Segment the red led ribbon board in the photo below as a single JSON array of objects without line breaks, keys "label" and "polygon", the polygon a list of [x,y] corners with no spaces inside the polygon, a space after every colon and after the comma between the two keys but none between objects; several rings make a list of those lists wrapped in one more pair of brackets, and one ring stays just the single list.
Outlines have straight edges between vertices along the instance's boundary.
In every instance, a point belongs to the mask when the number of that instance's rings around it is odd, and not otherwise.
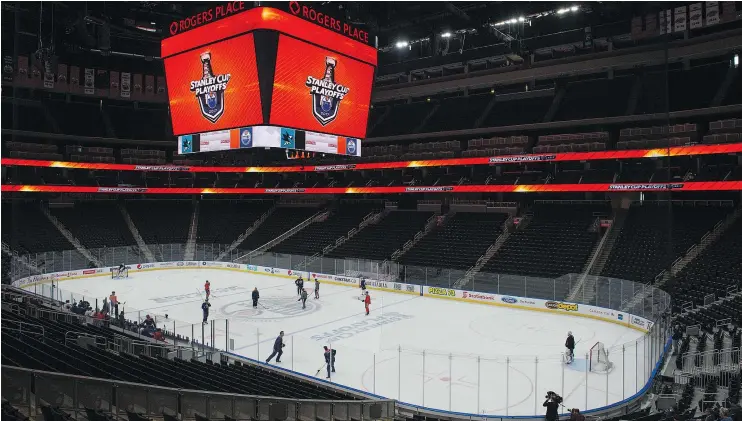
[{"label": "red led ribbon board", "polygon": [[[187,31],[162,40],[161,53],[164,60],[174,135],[181,135],[260,125],[279,125],[290,128],[358,138],[365,138],[374,69],[377,63],[376,49],[325,27],[273,8],[257,7]],[[257,42],[256,30],[261,30],[261,42]],[[276,102],[268,109],[263,109],[272,101]],[[272,43],[269,33],[275,33]]]},{"label": "red led ribbon board", "polygon": [[27,185],[2,185],[2,192],[51,193],[90,193],[113,194],[267,194],[391,194],[414,193],[538,193],[553,192],[632,192],[643,191],[648,192],[657,191],[742,191],[742,181],[716,181],[714,182],[653,183],[548,184],[532,185],[480,185],[458,186],[419,186],[413,187],[405,186],[383,187],[341,188],[180,188],[119,187]]},{"label": "red led ribbon board", "polygon": [[[174,165],[146,165],[70,162],[2,158],[0,163],[5,166],[21,166],[122,171],[204,172],[242,173],[246,172],[261,173],[286,172],[322,172],[426,167],[515,164],[538,162],[582,161],[620,159],[638,159],[655,158],[668,156],[668,149],[653,149],[595,152],[576,152],[549,154],[495,156],[491,157],[461,158],[418,161],[401,161],[374,163],[342,164],[313,166],[309,165],[265,167],[188,166]],[[742,153],[742,143],[715,145],[700,145],[673,147],[669,149],[669,156],[673,157],[738,153]]]}]

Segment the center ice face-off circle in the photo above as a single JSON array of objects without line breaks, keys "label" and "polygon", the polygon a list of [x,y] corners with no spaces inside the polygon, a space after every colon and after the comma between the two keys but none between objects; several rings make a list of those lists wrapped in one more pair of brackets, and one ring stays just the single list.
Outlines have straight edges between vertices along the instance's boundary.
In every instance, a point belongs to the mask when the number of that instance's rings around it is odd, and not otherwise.
[{"label": "center ice face-off circle", "polygon": [[283,319],[304,316],[314,313],[320,309],[321,304],[313,300],[307,300],[305,310],[300,306],[296,299],[284,297],[265,297],[261,296],[258,307],[254,309],[251,299],[234,301],[219,308],[219,313],[230,319],[250,321],[252,322],[265,321],[277,321]]}]

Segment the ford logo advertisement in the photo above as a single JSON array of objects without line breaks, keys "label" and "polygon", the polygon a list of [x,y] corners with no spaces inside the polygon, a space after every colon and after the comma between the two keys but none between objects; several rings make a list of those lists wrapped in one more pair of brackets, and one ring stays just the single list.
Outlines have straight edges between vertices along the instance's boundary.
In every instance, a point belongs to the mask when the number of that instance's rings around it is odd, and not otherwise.
[{"label": "ford logo advertisement", "polygon": [[502,297],[501,300],[506,303],[510,304],[514,304],[518,302],[519,301],[515,298],[511,297]]}]

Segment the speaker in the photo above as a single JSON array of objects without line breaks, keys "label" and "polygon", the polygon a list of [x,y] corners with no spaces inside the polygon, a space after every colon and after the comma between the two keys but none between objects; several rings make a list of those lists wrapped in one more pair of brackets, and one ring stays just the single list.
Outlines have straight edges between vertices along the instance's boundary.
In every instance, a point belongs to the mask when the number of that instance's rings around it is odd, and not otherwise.
[{"label": "speaker", "polygon": [[271,403],[269,407],[269,421],[283,421],[287,419],[287,404],[283,403]]},{"label": "speaker", "polygon": [[381,404],[372,404],[369,408],[369,415],[371,419],[378,419],[382,418],[382,408]]}]

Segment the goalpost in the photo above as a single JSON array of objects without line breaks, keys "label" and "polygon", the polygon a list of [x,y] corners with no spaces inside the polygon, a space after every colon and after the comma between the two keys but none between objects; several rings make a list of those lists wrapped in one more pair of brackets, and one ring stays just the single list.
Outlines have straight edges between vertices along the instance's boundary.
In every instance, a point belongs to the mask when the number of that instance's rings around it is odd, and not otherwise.
[{"label": "goalpost", "polygon": [[588,363],[590,372],[606,373],[610,371],[613,367],[613,363],[609,359],[609,357],[604,345],[602,342],[596,342],[590,349],[589,355],[589,359]]}]

